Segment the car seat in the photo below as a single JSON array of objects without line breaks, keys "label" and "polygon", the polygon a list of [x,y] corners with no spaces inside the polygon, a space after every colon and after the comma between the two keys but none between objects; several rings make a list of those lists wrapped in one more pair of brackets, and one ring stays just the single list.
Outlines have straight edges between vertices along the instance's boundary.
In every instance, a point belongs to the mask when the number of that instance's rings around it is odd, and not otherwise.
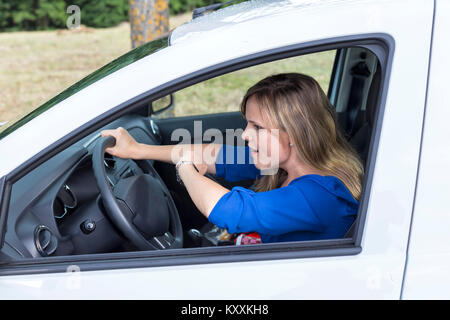
[{"label": "car seat", "polygon": [[361,158],[363,162],[364,168],[366,165],[369,148],[370,141],[372,130],[375,120],[378,94],[381,80],[381,70],[379,62],[377,65],[376,71],[373,76],[368,94],[366,106],[365,110],[359,110],[359,113],[355,120],[355,121],[362,120],[362,124],[356,124],[357,130],[355,130],[349,140],[350,144],[355,148]]},{"label": "car seat", "polygon": [[[381,81],[381,70],[379,62],[377,65],[376,71],[373,77],[368,94],[365,112],[360,110],[359,118],[363,118],[364,121],[357,131],[356,130],[349,140],[350,144],[355,148],[362,160],[364,167],[366,167],[369,148],[372,131],[374,124],[376,115],[378,95]],[[356,219],[344,236],[344,238],[349,238],[353,236],[357,221]],[[364,117],[360,117],[363,113]]]}]

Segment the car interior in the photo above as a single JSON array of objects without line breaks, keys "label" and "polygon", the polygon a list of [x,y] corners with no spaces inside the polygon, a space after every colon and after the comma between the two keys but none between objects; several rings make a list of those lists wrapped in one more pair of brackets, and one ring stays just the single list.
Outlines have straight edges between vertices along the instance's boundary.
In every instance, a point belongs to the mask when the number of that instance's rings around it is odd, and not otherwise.
[{"label": "car interior", "polygon": [[[243,129],[247,123],[237,107],[233,111],[173,116],[178,107],[176,94],[171,94],[160,109],[155,102],[147,103],[90,134],[54,156],[21,178],[12,186],[4,245],[1,251],[2,255],[14,259],[149,250],[156,250],[233,245],[233,241],[223,240],[218,236],[224,231],[212,224],[197,210],[184,187],[177,180],[174,165],[157,161],[123,159],[106,154],[104,150],[114,142],[110,139],[100,137],[100,131],[120,127],[126,128],[138,142],[157,145],[178,144],[172,138],[172,133],[179,128],[187,129],[192,135],[192,143],[212,143],[202,136],[195,135],[194,121],[201,121],[203,132],[211,128],[219,129],[225,135],[226,129]],[[363,164],[367,164],[371,138],[377,112],[381,79],[382,67],[376,55],[364,47],[348,47],[335,50],[328,80],[328,96],[335,109],[338,124],[348,140],[361,157]],[[251,187],[254,181],[227,182],[221,177],[208,176],[230,190],[234,186]],[[353,225],[344,237],[352,237]]]}]

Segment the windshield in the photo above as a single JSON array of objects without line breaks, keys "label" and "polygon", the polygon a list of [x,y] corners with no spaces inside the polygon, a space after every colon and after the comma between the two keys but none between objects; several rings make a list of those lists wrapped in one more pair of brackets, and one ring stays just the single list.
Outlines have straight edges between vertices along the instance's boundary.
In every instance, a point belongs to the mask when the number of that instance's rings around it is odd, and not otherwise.
[{"label": "windshield", "polygon": [[7,135],[50,108],[64,100],[79,91],[95,82],[120,69],[140,59],[168,46],[168,37],[163,37],[140,46],[132,50],[97,70],[65,90],[51,99],[16,122],[14,123],[7,123],[0,127],[0,139]]}]

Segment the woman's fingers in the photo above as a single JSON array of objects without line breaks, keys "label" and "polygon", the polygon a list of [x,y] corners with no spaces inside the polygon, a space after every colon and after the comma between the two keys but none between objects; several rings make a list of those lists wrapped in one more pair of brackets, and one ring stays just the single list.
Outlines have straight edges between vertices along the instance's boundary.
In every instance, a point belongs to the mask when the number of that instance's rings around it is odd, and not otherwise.
[{"label": "woman's fingers", "polygon": [[120,127],[116,129],[112,129],[104,130],[101,132],[101,135],[102,137],[111,136],[117,139],[121,137],[124,133],[128,133],[127,132],[124,128]]},{"label": "woman's fingers", "polygon": [[112,136],[116,138],[115,134],[115,130],[104,130],[101,132],[101,136],[104,137],[108,136]]},{"label": "woman's fingers", "polygon": [[104,149],[106,150],[104,151],[112,155],[117,155],[115,151],[118,141],[117,133],[117,129],[113,129],[115,130],[104,130],[101,132],[101,136],[104,137],[111,136],[115,138],[116,139],[116,143],[115,146]]},{"label": "woman's fingers", "polygon": [[112,155],[117,156],[123,158],[133,158],[133,146],[137,143],[133,138],[124,128],[120,127],[113,130],[104,130],[100,133],[102,137],[111,136],[116,139],[116,144],[112,147],[104,149],[104,150]]},{"label": "woman's fingers", "polygon": [[195,163],[195,165],[198,171],[201,175],[205,175],[207,171],[207,167],[206,164],[202,163]]}]

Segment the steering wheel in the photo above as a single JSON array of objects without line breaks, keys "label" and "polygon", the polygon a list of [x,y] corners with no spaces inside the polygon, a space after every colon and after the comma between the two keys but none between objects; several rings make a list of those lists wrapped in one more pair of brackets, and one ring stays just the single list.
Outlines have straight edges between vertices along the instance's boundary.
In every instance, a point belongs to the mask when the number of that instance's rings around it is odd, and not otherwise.
[{"label": "steering wheel", "polygon": [[175,248],[183,248],[183,232],[178,213],[170,193],[160,180],[155,173],[134,175],[120,180],[115,186],[111,186],[104,165],[104,157],[105,149],[115,145],[115,138],[109,136],[100,138],[93,150],[92,161],[94,175],[96,180],[107,215],[115,226],[121,231],[124,236],[140,250],[151,250]]}]

